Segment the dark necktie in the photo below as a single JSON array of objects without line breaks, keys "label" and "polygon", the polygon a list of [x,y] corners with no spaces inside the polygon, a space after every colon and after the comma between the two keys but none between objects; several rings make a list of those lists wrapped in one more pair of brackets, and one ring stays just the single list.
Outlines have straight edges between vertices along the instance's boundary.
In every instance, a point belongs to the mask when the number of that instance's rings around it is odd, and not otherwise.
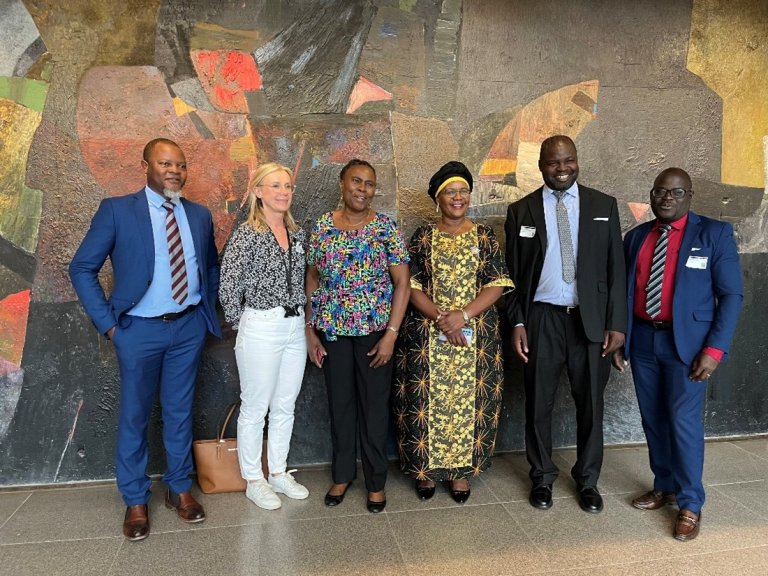
[{"label": "dark necktie", "polygon": [[655,318],[660,314],[661,308],[661,300],[663,281],[663,277],[667,251],[668,241],[668,236],[671,226],[665,224],[659,226],[660,234],[655,246],[649,279],[646,288],[646,312],[651,318]]},{"label": "dark necktie", "polygon": [[166,221],[166,234],[170,260],[171,276],[171,288],[172,298],[179,304],[183,304],[188,295],[188,282],[183,249],[180,232],[174,213],[174,206],[170,201],[166,201],[161,205],[167,210]]},{"label": "dark necktie", "polygon": [[562,279],[569,284],[574,282],[576,273],[575,262],[568,212],[563,200],[565,193],[563,190],[557,190],[552,192],[557,199],[556,212],[562,267]]}]

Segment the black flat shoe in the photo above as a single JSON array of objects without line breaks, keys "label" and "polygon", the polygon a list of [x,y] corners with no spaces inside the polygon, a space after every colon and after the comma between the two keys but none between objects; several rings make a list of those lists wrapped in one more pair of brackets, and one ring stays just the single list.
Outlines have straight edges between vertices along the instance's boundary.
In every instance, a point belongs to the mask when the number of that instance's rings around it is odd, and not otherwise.
[{"label": "black flat shoe", "polygon": [[352,482],[349,482],[344,490],[345,491],[338,495],[331,495],[330,492],[325,495],[324,502],[327,507],[333,507],[337,506],[343,502],[346,493],[352,484]]},{"label": "black flat shoe", "polygon": [[597,489],[594,487],[582,487],[579,493],[579,498],[578,498],[580,507],[586,512],[593,513],[600,513],[603,509],[603,500]]},{"label": "black flat shoe", "polygon": [[453,500],[458,503],[462,504],[466,502],[470,496],[471,492],[471,487],[466,490],[454,490],[450,481],[449,483],[449,491]]},{"label": "black flat shoe", "polygon": [[431,486],[426,487],[424,486],[420,486],[420,481],[416,481],[415,487],[418,497],[422,500],[429,500],[434,496],[436,487],[434,484]]},{"label": "black flat shoe", "polygon": [[546,484],[542,484],[533,487],[529,497],[529,503],[536,508],[545,510],[551,508],[553,503],[552,496],[552,485]]},{"label": "black flat shoe", "polygon": [[367,507],[368,511],[375,514],[381,512],[385,509],[386,505],[386,498],[382,501],[373,501],[369,499],[367,501]]}]

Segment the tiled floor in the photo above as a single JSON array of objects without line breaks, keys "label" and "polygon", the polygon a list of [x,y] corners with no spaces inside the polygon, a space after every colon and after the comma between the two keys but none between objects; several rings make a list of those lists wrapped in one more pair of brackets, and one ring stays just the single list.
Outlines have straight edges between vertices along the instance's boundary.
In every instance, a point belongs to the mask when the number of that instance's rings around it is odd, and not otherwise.
[{"label": "tiled floor", "polygon": [[607,449],[600,487],[605,497],[605,512],[592,516],[579,510],[567,471],[575,456],[573,450],[558,451],[556,458],[564,473],[555,487],[555,506],[549,511],[536,510],[528,504],[527,463],[522,455],[496,456],[492,468],[472,482],[472,495],[467,505],[456,505],[442,487],[430,502],[418,501],[411,484],[394,466],[387,486],[388,504],[385,514],[373,515],[364,509],[365,491],[361,480],[354,483],[341,507],[329,510],[321,501],[330,480],[327,469],[299,471],[296,476],[312,493],[306,501],[287,501],[279,511],[259,510],[240,494],[200,496],[209,517],[202,525],[185,525],[163,506],[162,486],[157,484],[151,505],[152,533],[146,541],[129,543],[121,537],[122,502],[114,486],[0,492],[0,574],[27,575],[247,575],[484,575],[559,574],[575,576],[676,575],[743,576],[768,574],[768,438],[712,443],[707,444],[705,476],[708,498],[699,539],[683,544],[671,538],[674,508],[645,513],[631,508],[630,497],[650,487],[646,449],[637,447]]}]

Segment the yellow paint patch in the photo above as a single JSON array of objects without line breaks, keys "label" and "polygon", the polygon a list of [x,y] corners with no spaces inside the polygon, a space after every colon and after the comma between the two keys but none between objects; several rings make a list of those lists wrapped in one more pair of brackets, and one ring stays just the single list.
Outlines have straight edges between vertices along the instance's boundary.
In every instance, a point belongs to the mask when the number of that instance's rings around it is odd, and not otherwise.
[{"label": "yellow paint patch", "polygon": [[503,176],[507,174],[516,172],[517,168],[517,159],[503,158],[488,158],[483,163],[480,172],[480,177],[489,176]]},{"label": "yellow paint patch", "polygon": [[765,33],[768,28],[768,4],[763,0],[694,0],[687,63],[688,69],[699,76],[723,101],[722,154],[721,179],[723,183],[755,187],[764,187],[762,138],[768,133],[768,102],[765,95],[765,76],[768,71],[768,44],[765,40]]},{"label": "yellow paint patch", "polygon": [[189,113],[197,110],[196,108],[188,104],[179,97],[174,97],[173,102],[174,108],[177,116],[181,117]]}]

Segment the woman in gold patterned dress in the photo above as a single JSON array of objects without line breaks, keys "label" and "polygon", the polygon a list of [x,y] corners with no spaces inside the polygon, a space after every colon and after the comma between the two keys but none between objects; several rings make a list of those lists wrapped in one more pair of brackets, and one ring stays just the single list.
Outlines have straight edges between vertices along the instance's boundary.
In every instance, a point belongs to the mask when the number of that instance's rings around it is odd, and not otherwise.
[{"label": "woman in gold patterned dress", "polygon": [[396,381],[393,399],[402,472],[416,479],[416,491],[420,498],[427,499],[434,495],[436,481],[448,481],[453,500],[463,504],[470,496],[469,476],[476,475],[489,466],[500,415],[503,384],[503,364],[497,314],[494,305],[505,289],[513,286],[492,229],[465,218],[473,186],[472,175],[462,163],[453,161],[446,164],[431,178],[428,193],[437,204],[441,215],[438,223],[419,227],[412,236],[409,248],[411,260],[411,305],[401,330],[396,366]]}]

